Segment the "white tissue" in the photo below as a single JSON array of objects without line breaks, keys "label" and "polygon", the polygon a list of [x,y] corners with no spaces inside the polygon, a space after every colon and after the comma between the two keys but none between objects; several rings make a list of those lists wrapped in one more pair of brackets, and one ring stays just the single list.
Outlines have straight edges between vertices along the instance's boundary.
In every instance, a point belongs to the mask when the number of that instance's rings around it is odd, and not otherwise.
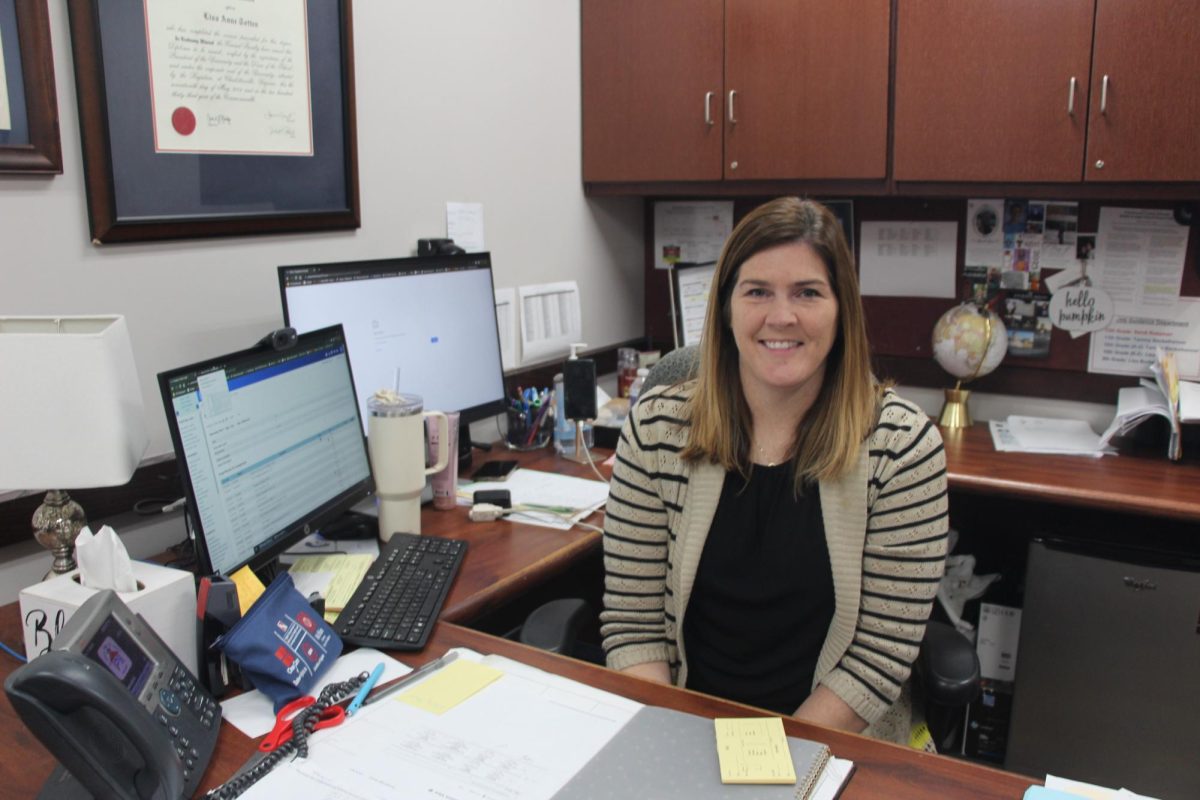
[{"label": "white tissue", "polygon": [[974,625],[961,618],[967,601],[981,597],[989,586],[1000,578],[1000,574],[974,575],[975,559],[973,555],[951,555],[946,558],[945,572],[938,589],[937,598],[958,631],[973,641]]},{"label": "white tissue", "polygon": [[97,534],[93,534],[89,527],[84,527],[80,532],[75,543],[80,580],[83,586],[97,590],[110,589],[120,592],[132,592],[138,590],[129,556],[124,546],[110,526],[104,525]]}]

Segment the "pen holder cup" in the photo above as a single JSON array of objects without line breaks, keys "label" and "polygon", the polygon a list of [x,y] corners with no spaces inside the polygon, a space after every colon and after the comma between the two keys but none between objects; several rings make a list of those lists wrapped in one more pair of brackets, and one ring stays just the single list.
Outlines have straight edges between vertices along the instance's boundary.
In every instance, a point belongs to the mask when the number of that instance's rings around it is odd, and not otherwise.
[{"label": "pen holder cup", "polygon": [[542,408],[532,409],[526,412],[510,408],[507,412],[507,433],[505,441],[507,449],[521,451],[542,449],[550,443],[553,430],[553,417],[544,405]]}]

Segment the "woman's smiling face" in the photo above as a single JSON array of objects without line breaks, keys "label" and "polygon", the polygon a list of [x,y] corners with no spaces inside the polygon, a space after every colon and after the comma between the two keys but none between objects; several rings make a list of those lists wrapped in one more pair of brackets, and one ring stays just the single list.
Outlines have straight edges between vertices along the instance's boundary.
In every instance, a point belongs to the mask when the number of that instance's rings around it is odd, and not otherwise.
[{"label": "woman's smiling face", "polygon": [[782,395],[795,391],[806,395],[810,403],[816,399],[822,384],[827,359],[838,334],[838,304],[824,263],[809,244],[797,242],[776,246],[756,253],[741,265],[730,300],[730,325],[739,353],[739,367],[743,390],[749,396],[782,399]]}]

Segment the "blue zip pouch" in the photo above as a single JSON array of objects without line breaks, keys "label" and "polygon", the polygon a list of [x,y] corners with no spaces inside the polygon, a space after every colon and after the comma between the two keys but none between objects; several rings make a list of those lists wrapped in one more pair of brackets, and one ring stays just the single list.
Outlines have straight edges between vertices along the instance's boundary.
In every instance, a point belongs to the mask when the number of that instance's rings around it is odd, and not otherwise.
[{"label": "blue zip pouch", "polygon": [[285,573],[278,576],[236,625],[213,643],[240,667],[245,677],[273,701],[276,713],[289,702],[308,693],[318,679],[337,659],[343,648],[342,640],[295,588],[290,574]]}]

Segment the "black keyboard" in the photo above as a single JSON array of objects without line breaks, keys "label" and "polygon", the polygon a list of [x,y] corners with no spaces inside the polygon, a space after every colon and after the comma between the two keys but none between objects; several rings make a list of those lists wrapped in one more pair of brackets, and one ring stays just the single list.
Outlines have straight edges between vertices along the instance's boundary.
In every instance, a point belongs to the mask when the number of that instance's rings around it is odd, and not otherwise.
[{"label": "black keyboard", "polygon": [[339,616],[334,627],[344,641],[355,645],[396,650],[418,650],[424,647],[466,553],[466,541],[396,532],[383,547],[380,554]]}]

